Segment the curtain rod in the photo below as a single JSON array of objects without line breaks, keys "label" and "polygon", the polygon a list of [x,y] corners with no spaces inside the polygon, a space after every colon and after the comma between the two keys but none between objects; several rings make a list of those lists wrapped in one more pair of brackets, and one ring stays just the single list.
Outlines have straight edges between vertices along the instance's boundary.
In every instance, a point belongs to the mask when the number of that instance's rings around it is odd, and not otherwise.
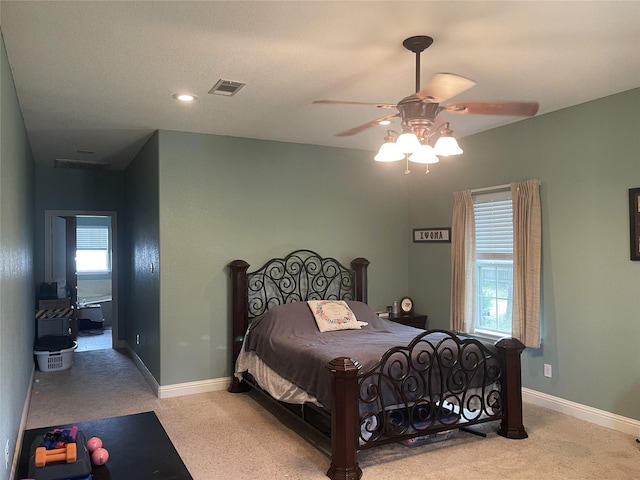
[{"label": "curtain rod", "polygon": [[471,193],[477,193],[485,191],[495,191],[499,190],[510,189],[511,188],[511,184],[504,184],[502,185],[494,186],[475,189],[470,190]]}]

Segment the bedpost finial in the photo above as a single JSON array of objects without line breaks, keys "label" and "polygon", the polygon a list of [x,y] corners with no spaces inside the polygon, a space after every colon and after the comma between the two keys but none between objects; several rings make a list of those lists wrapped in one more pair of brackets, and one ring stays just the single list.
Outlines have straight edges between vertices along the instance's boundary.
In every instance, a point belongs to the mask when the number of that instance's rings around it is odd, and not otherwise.
[{"label": "bedpost finial", "polygon": [[499,348],[513,350],[520,352],[525,351],[526,347],[521,341],[515,338],[511,337],[503,337],[495,343],[495,346]]},{"label": "bedpost finial", "polygon": [[235,272],[242,271],[246,271],[249,267],[250,266],[247,262],[243,260],[238,259],[229,263],[229,266],[231,270]]},{"label": "bedpost finial", "polygon": [[343,372],[343,373],[356,372],[362,368],[362,365],[358,362],[348,357],[338,357],[330,361],[326,366],[326,368],[330,369],[332,373],[336,373]]},{"label": "bedpost finial", "polygon": [[354,267],[359,266],[367,267],[370,263],[371,262],[367,259],[362,257],[359,257],[352,260],[351,264],[352,268],[356,268]]}]

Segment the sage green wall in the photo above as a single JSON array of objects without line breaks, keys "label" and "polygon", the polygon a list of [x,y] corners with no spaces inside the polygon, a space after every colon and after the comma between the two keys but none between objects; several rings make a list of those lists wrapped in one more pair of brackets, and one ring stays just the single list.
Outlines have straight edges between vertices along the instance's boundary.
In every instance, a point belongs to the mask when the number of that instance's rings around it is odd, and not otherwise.
[{"label": "sage green wall", "polygon": [[[530,119],[462,139],[463,156],[444,161],[434,168],[430,178],[411,178],[409,216],[411,228],[451,225],[453,191],[477,188],[533,178],[541,180],[542,232],[542,348],[525,350],[523,357],[523,385],[534,390],[634,419],[640,419],[640,262],[630,262],[628,188],[640,187],[640,124],[638,115],[640,88]],[[414,244],[410,248],[409,285],[419,309],[429,313],[432,327],[448,327],[450,284],[450,246]],[[543,377],[544,363],[553,365],[553,378]]]},{"label": "sage green wall", "polygon": [[[34,310],[35,290],[33,268],[34,216],[33,212],[34,164],[5,49],[4,41],[0,36],[0,258],[0,444],[2,453],[8,444],[10,461],[15,451],[23,409],[31,389],[30,380],[34,365],[32,350],[35,332]],[[7,469],[0,463],[0,480],[10,479],[11,460]]]},{"label": "sage green wall", "polygon": [[228,263],[237,258],[247,260],[254,269],[270,258],[283,255],[295,249],[308,248],[336,258],[347,265],[355,257],[362,256],[371,260],[369,302],[376,309],[407,293],[408,227],[406,185],[403,173],[390,175],[389,165],[374,164],[370,152],[208,135],[159,131],[160,237],[161,282],[160,287],[161,385],[224,377],[231,374],[228,330],[230,319]]},{"label": "sage green wall", "polygon": [[[157,131],[144,146],[126,170],[126,198],[127,208],[125,217],[126,247],[129,257],[121,276],[125,281],[128,298],[126,313],[126,324],[121,335],[145,364],[150,372],[159,383],[161,378],[160,363],[160,338],[166,333],[161,331],[159,303],[160,285],[159,258],[159,227],[158,138]],[[136,335],[139,335],[140,343],[136,343]]]}]

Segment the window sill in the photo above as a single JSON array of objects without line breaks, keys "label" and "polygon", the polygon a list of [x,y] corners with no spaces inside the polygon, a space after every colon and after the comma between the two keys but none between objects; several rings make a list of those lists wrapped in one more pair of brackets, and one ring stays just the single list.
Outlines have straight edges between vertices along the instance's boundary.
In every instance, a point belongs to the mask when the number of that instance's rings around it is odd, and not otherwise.
[{"label": "window sill", "polygon": [[462,332],[458,334],[468,337],[475,338],[481,340],[495,342],[503,338],[507,337],[511,337],[511,335],[506,333],[500,334],[501,333],[496,333],[484,331],[477,331],[477,329],[474,333]]},{"label": "window sill", "polygon": [[112,278],[112,271],[97,272],[99,271],[93,271],[91,272],[77,272],[77,276],[78,280],[107,280]]}]

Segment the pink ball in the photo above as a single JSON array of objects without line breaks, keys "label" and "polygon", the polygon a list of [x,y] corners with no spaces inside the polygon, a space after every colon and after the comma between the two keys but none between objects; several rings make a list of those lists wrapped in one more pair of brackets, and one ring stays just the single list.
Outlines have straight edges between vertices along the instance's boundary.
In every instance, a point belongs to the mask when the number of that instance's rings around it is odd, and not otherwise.
[{"label": "pink ball", "polygon": [[91,455],[91,459],[93,464],[96,465],[104,465],[108,460],[109,456],[109,452],[104,448],[100,447],[95,450]]},{"label": "pink ball", "polygon": [[93,452],[97,449],[103,446],[102,441],[99,437],[93,437],[86,441],[86,446],[89,452]]}]

